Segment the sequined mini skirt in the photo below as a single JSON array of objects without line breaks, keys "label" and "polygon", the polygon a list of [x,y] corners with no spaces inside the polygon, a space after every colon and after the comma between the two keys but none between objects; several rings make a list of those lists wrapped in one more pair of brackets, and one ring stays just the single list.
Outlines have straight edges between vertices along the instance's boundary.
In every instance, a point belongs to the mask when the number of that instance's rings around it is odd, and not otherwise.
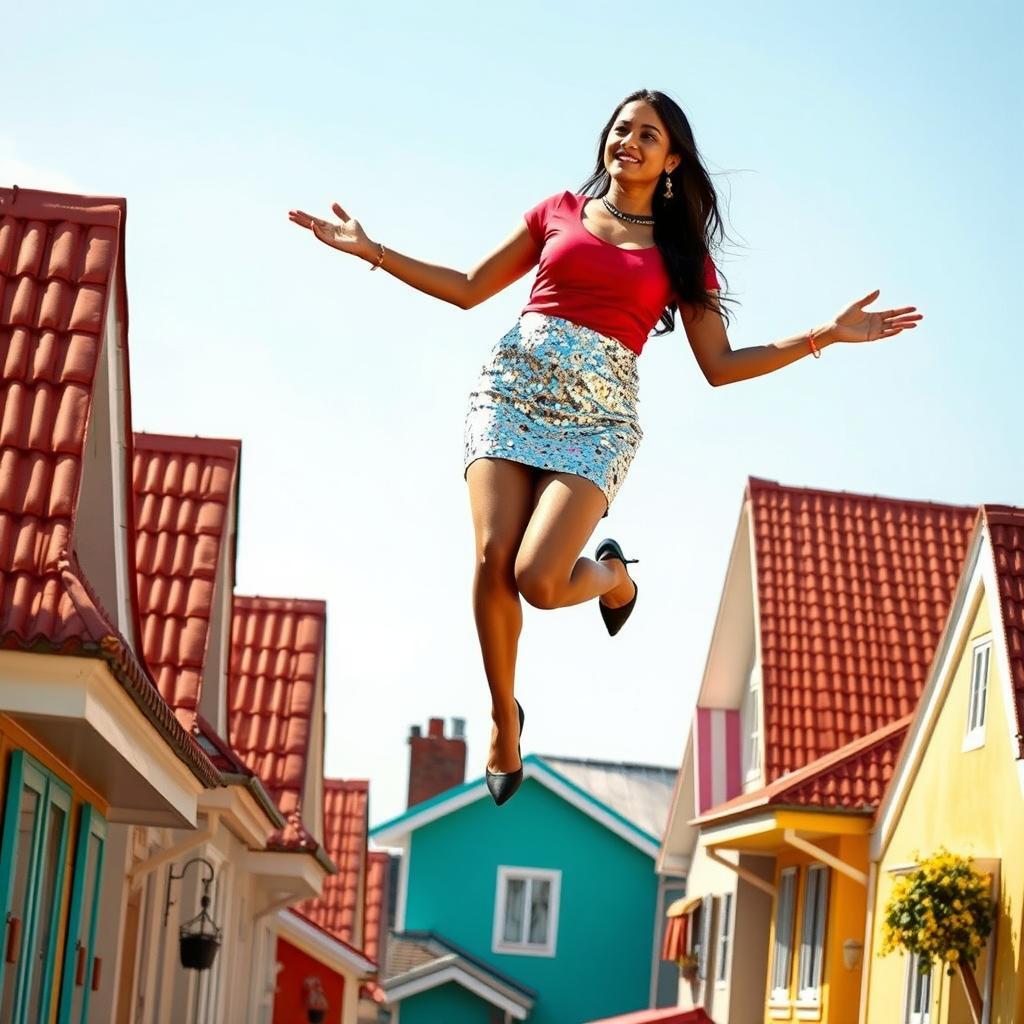
[{"label": "sequined mini skirt", "polygon": [[482,457],[501,458],[552,471],[579,475],[597,484],[610,505],[624,480],[643,435],[637,418],[638,380],[635,353],[620,341],[568,320],[542,313],[527,312],[497,341],[472,390],[464,430],[464,475],[473,461]]}]

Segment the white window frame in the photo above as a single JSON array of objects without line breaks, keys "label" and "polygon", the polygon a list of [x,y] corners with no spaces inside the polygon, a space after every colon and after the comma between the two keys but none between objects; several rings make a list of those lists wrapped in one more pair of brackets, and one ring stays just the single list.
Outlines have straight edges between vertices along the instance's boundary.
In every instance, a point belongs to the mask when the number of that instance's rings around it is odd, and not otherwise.
[{"label": "white window frame", "polygon": [[[931,1024],[931,1008],[933,994],[934,968],[926,975],[918,975],[917,970],[919,956],[905,956],[906,968],[904,991],[904,1010],[900,1019],[903,1024]],[[915,1009],[913,1005],[915,990],[915,984],[918,978],[926,979],[926,994],[924,1009]]]},{"label": "white window frame", "polygon": [[691,953],[696,956],[698,963],[698,979],[705,985],[710,976],[710,949],[712,930],[712,919],[714,908],[714,896],[706,893],[702,898],[700,907],[701,915],[699,932],[694,928],[695,947],[691,949]]},{"label": "white window frame", "polygon": [[[769,1000],[770,1008],[789,1008],[793,965],[793,944],[796,916],[798,867],[786,867],[781,871],[776,901],[772,958],[770,966],[769,983],[775,981],[776,969],[780,957],[784,957],[785,967],[784,971],[785,987],[771,987]],[[780,926],[784,921],[784,914],[786,918],[786,944],[782,943],[780,936]],[[788,906],[784,905],[783,896],[788,891]]]},{"label": "white window frame", "polygon": [[761,692],[762,692],[760,662],[755,658],[749,673],[747,686],[741,708],[742,748],[742,771],[745,784],[760,781],[762,768],[761,750],[763,723]]},{"label": "white window frame", "polygon": [[715,979],[718,987],[725,987],[728,979],[731,954],[735,901],[732,893],[728,892],[720,897],[720,914],[716,955]]},{"label": "white window frame", "polygon": [[[828,923],[830,876],[829,868],[821,864],[811,864],[805,873],[801,914],[800,951],[797,981],[797,1008],[818,1009],[821,1004],[821,988]],[[810,897],[816,886],[820,897],[812,909]],[[809,926],[813,927],[815,938],[813,945],[809,941]],[[813,976],[805,979],[808,965]],[[814,920],[810,919],[810,913],[814,913]]]},{"label": "white window frame", "polygon": [[987,715],[987,701],[991,671],[991,635],[972,644],[971,669],[969,684],[969,695],[965,734],[962,746],[963,751],[980,748],[985,742],[985,726]]},{"label": "white window frame", "polygon": [[[561,871],[557,870],[500,865],[497,869],[497,877],[494,918],[492,936],[492,952],[510,954],[553,958],[556,954],[560,895]],[[545,944],[531,943],[511,943],[503,939],[508,883],[515,880],[526,881],[526,887],[524,932],[529,935],[529,922],[530,896],[534,879],[549,882],[548,934]]]}]

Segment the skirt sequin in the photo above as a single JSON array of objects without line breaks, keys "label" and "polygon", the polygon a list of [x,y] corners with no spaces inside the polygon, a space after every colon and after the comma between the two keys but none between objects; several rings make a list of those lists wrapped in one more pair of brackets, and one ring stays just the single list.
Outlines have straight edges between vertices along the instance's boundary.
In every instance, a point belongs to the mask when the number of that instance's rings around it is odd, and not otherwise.
[{"label": "skirt sequin", "polygon": [[638,383],[635,353],[617,340],[571,321],[541,313],[527,312],[496,343],[471,392],[464,433],[464,475],[471,463],[481,457],[503,458],[547,470],[578,475],[593,481],[603,492],[610,505],[623,482],[643,435],[637,417]]}]

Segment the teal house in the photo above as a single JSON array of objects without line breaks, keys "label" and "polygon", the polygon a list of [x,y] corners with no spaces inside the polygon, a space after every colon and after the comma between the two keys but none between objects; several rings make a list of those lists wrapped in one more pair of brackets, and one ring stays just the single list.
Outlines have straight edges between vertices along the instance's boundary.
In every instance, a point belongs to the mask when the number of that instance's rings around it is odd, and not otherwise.
[{"label": "teal house", "polygon": [[653,940],[666,896],[653,869],[677,776],[674,769],[534,755],[524,757],[525,780],[519,794],[500,809],[493,805],[482,778],[449,788],[371,831],[374,844],[402,850],[393,929],[379,976],[393,1024],[508,1024],[579,1024],[656,1005],[662,968]]}]

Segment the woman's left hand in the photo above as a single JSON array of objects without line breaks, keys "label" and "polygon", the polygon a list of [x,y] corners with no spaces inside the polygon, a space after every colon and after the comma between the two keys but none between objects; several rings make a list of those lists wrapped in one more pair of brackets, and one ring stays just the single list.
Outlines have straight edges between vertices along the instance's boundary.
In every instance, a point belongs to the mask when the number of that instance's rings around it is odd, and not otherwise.
[{"label": "woman's left hand", "polygon": [[832,326],[831,340],[854,343],[872,341],[895,336],[905,329],[915,328],[924,315],[915,313],[916,307],[906,307],[870,313],[863,308],[877,298],[880,290],[876,289],[851,305],[837,316]]}]

